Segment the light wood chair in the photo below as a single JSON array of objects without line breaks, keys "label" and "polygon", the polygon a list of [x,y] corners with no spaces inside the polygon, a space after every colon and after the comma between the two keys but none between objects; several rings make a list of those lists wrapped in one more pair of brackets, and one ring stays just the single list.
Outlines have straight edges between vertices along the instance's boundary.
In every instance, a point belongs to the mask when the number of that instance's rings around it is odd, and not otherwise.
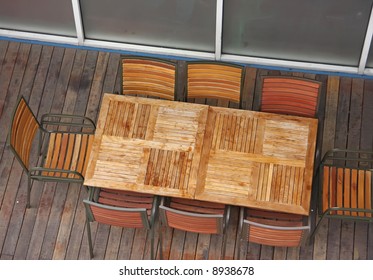
[{"label": "light wood chair", "polygon": [[134,56],[121,56],[122,82],[122,94],[146,97],[152,97],[169,100],[176,100],[176,87],[177,67],[175,62],[148,57]]},{"label": "light wood chair", "polygon": [[247,242],[250,242],[268,246],[291,247],[298,247],[304,244],[310,230],[309,218],[304,216],[293,214],[251,209],[240,207],[239,226],[238,232],[240,237],[239,247],[237,251],[237,258],[240,259],[242,245],[245,244],[245,254],[247,247]]},{"label": "light wood chair", "polygon": [[224,259],[225,255],[226,239],[226,229],[228,225],[230,216],[230,206],[222,204],[202,201],[180,198],[167,198],[163,197],[161,201],[160,210],[160,217],[162,225],[176,229],[190,232],[206,234],[218,234],[222,235],[222,258]]},{"label": "light wood chair", "polygon": [[[42,116],[40,124],[28,105],[24,97],[21,97],[18,102],[13,115],[8,138],[8,144],[28,176],[27,197],[27,207],[30,207],[30,195],[32,180],[47,181],[51,181],[79,183],[83,183],[89,155],[91,150],[95,128],[93,121],[87,117],[61,114],[46,114]],[[33,166],[30,163],[30,158],[33,151],[33,143],[39,134],[39,141],[38,152],[41,157],[40,164]],[[46,145],[42,148],[43,140]]]},{"label": "light wood chair", "polygon": [[309,117],[315,118],[317,115],[321,86],[320,82],[313,80],[295,77],[276,76],[278,77],[267,76],[263,78],[260,106],[260,111],[273,113],[293,115]]},{"label": "light wood chair", "polygon": [[319,213],[321,217],[313,231],[310,238],[312,241],[324,219],[329,218],[373,222],[373,190],[372,183],[373,161],[373,151],[360,151],[341,149],[332,149],[326,153],[321,162],[319,169],[320,178],[319,189]]},{"label": "light wood chair", "polygon": [[236,104],[236,107],[242,108],[241,99],[244,77],[244,66],[214,61],[191,61],[187,63],[187,78],[186,93],[188,102],[192,102],[196,99],[200,99],[215,100],[217,103],[211,105],[216,105],[220,107],[229,107],[229,102]]},{"label": "light wood chair", "polygon": [[97,221],[99,223],[115,226],[129,228],[142,228],[150,231],[151,247],[151,259],[155,259],[154,236],[154,226],[157,214],[159,203],[158,197],[153,195],[134,192],[91,187],[89,194],[89,199],[83,200],[86,210],[86,221],[90,254],[91,259],[94,257],[93,250],[93,246],[90,223]]}]

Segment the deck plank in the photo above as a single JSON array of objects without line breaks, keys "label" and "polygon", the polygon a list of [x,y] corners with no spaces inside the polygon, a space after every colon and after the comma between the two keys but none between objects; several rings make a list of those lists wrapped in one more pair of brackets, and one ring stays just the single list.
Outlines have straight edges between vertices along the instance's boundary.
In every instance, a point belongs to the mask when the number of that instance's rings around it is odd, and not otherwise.
[{"label": "deck plank", "polygon": [[132,250],[132,246],[135,234],[135,229],[129,228],[124,228],[122,231],[122,235],[120,245],[118,257],[118,259],[124,259],[129,260],[131,255]]},{"label": "deck plank", "polygon": [[[361,135],[361,128],[363,119],[362,116],[363,109],[364,83],[364,79],[353,79],[352,83],[351,92],[350,118],[348,124],[349,125],[348,132],[347,148],[351,150],[356,150],[360,149]],[[355,222],[351,221],[342,221],[341,224],[342,229],[341,234],[340,254],[339,258],[345,260],[352,259],[353,257],[354,236],[355,230]]]},{"label": "deck plank", "polygon": [[[8,227],[8,233],[6,237],[5,241],[3,245],[3,252],[7,255],[14,255],[15,250],[17,243],[19,234],[22,226],[25,210],[26,200],[24,199],[26,196],[26,188],[21,187],[17,196],[17,200],[14,206]],[[26,65],[31,47],[31,45],[27,44],[22,44],[19,49],[13,72],[9,86],[9,95],[18,95],[20,90],[23,76],[25,71]],[[23,185],[27,184],[27,181],[23,181]]]},{"label": "deck plank", "polygon": [[[338,102],[337,113],[336,125],[335,132],[334,147],[338,148],[347,149],[347,144],[349,124],[349,107],[352,91],[352,82],[353,82],[351,78],[343,77],[340,81],[340,86]],[[342,225],[340,220],[329,220],[328,236],[328,240],[329,240],[327,248],[327,259],[335,260],[340,258],[340,241],[341,227]]]},{"label": "deck plank", "polygon": [[[363,150],[371,150],[373,147],[373,129],[372,131],[373,123],[373,80],[364,80],[364,93],[362,111],[362,118],[361,133],[360,148]],[[367,223],[360,222],[362,223],[356,223],[355,228],[354,245],[353,258],[360,260],[369,259],[373,259],[372,249],[368,250],[372,247],[373,241],[372,234],[370,239],[369,236],[369,227],[372,227]],[[371,255],[369,258],[369,252]],[[368,231],[368,235],[366,234]]]},{"label": "deck plank", "polygon": [[[336,76],[329,76],[327,83],[327,88],[325,110],[325,118],[323,130],[323,139],[322,144],[321,155],[324,155],[326,152],[334,147],[335,132],[337,113],[337,107],[339,95],[340,83],[340,78]],[[327,246],[326,242],[328,233],[328,221],[325,221],[321,227],[318,233],[315,237],[314,244],[314,251],[313,253],[314,259],[319,259],[323,260],[326,259],[327,253]]]}]

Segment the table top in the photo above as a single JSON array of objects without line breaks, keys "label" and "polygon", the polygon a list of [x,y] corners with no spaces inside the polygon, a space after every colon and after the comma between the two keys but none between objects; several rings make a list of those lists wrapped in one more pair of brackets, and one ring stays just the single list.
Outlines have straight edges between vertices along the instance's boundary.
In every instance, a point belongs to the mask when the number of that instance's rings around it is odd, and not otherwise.
[{"label": "table top", "polygon": [[155,99],[134,97],[121,95],[105,94],[102,102],[93,146],[86,173],[84,185],[117,189],[123,189],[162,195],[193,198],[195,191],[208,110],[208,106]]},{"label": "table top", "polygon": [[204,142],[204,148],[201,160],[195,198],[198,199],[263,209],[308,215],[309,211],[312,186],[313,168],[317,130],[317,119],[299,117],[242,110],[214,107],[210,107],[208,117]]},{"label": "table top", "polygon": [[102,102],[93,146],[87,169],[84,185],[129,190],[167,196],[182,197],[264,209],[308,215],[309,214],[317,125],[317,119],[274,114],[244,110],[215,107],[205,105],[110,94],[105,94]]}]

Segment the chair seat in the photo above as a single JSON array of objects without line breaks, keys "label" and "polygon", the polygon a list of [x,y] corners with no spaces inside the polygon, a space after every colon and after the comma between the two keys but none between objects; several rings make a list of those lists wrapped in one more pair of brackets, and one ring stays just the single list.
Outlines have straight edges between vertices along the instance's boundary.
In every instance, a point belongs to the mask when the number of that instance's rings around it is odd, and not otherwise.
[{"label": "chair seat", "polygon": [[[368,220],[372,218],[372,171],[368,169],[360,169],[356,167],[335,166],[323,165],[322,200],[322,211],[331,215],[344,217],[359,218],[363,219],[367,218]],[[328,211],[333,208],[336,209],[342,209],[345,211]]]},{"label": "chair seat", "polygon": [[[49,139],[47,151],[43,166],[44,168],[53,169],[61,169],[75,171],[84,176],[85,174],[88,162],[88,157],[92,147],[94,136],[93,134],[79,134],[57,133],[51,133]],[[43,172],[43,176],[64,177],[74,178],[78,179],[79,177],[73,173],[68,174],[59,172]]]}]

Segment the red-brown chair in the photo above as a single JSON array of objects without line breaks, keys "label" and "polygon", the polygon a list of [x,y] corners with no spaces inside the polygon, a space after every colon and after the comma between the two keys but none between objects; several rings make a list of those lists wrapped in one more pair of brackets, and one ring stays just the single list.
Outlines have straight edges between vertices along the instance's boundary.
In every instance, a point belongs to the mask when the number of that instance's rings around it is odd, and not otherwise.
[{"label": "red-brown chair", "polygon": [[222,257],[224,260],[226,243],[226,229],[228,225],[230,216],[230,206],[222,204],[182,198],[167,198],[163,197],[161,201],[160,210],[160,217],[162,225],[176,229],[190,232],[206,234],[219,234],[223,236],[222,249]]},{"label": "red-brown chair", "polygon": [[242,207],[240,210],[239,227],[240,245],[238,249],[238,259],[240,259],[240,255],[243,244],[249,242],[270,246],[289,247],[298,247],[304,244],[310,230],[309,218],[305,216],[300,215],[268,211],[252,209]]},{"label": "red-brown chair", "polygon": [[158,197],[153,195],[134,192],[90,187],[89,198],[82,201],[86,207],[86,221],[88,237],[90,256],[92,258],[94,257],[90,223],[96,221],[99,223],[115,226],[129,228],[143,228],[150,231],[151,247],[151,259],[155,259],[154,238],[154,226],[159,204],[159,200]]},{"label": "red-brown chair", "polygon": [[263,78],[260,106],[259,110],[265,112],[310,117],[315,118],[317,115],[318,106],[321,87],[321,83],[317,81],[303,78],[279,76],[274,77],[272,76],[263,77]]}]

